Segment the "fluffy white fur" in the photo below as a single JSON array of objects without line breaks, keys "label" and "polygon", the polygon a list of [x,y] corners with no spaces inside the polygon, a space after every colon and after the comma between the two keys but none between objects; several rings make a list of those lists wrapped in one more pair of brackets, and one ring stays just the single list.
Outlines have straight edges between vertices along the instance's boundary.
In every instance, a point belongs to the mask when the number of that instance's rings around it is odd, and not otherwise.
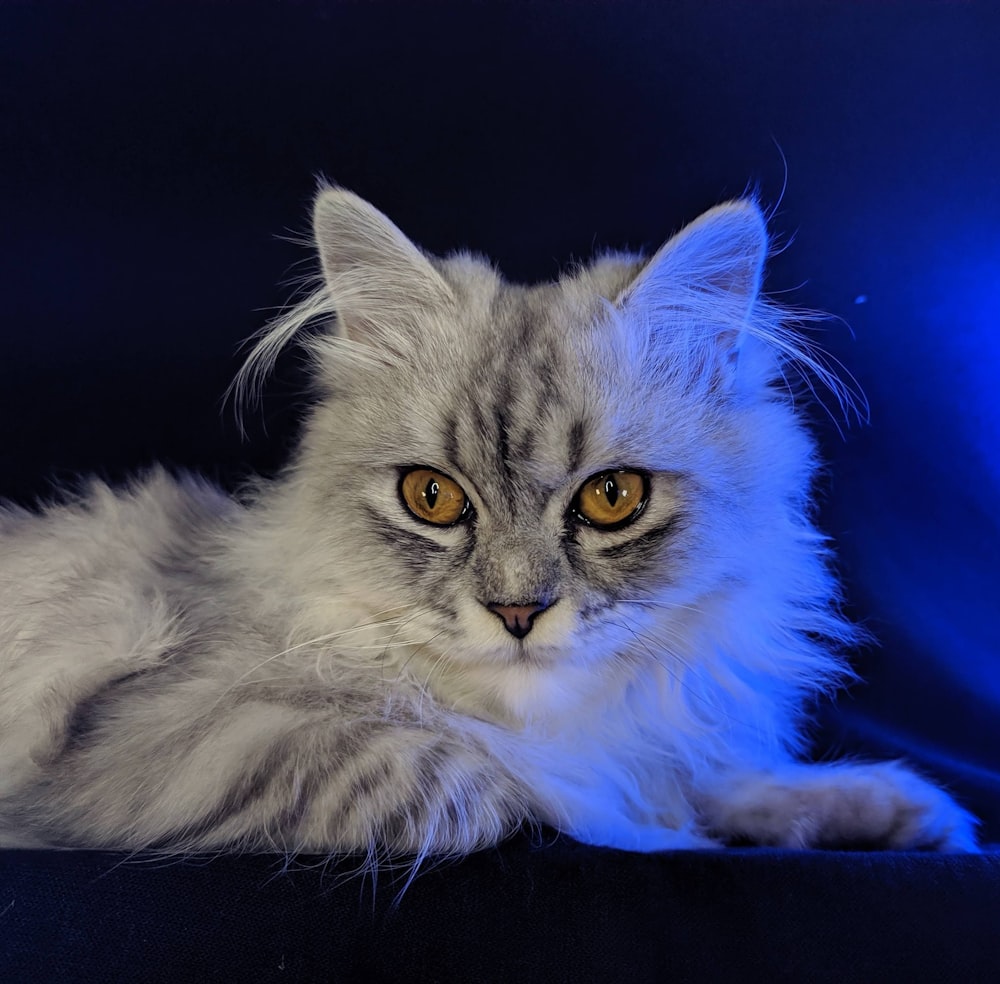
[{"label": "fluffy white fur", "polygon": [[[760,209],[751,201],[730,202],[703,215],[650,258],[611,254],[539,288],[515,287],[479,258],[426,256],[374,207],[344,190],[326,188],[315,202],[315,235],[324,278],[318,290],[260,337],[235,387],[241,400],[252,395],[282,348],[306,329],[317,389],[299,450],[283,475],[237,500],[198,480],[157,471],[122,490],[93,483],[86,493],[36,512],[0,511],[0,844],[188,850],[366,851],[368,855],[462,853],[497,841],[525,822],[545,822],[584,841],[641,850],[746,842],[796,847],[851,845],[974,851],[974,820],[943,792],[900,764],[801,764],[803,714],[812,699],[850,676],[840,654],[858,635],[840,616],[825,541],[809,519],[815,451],[784,380],[789,370],[810,372],[844,396],[831,372],[759,291],[768,238]],[[646,475],[649,499],[635,521],[613,531],[589,527],[574,510],[576,492],[588,478],[618,468]],[[399,493],[399,474],[414,465],[437,469],[460,484],[471,503],[467,518],[452,526],[431,526],[409,513]],[[548,605],[520,639],[486,606],[538,602]]]}]

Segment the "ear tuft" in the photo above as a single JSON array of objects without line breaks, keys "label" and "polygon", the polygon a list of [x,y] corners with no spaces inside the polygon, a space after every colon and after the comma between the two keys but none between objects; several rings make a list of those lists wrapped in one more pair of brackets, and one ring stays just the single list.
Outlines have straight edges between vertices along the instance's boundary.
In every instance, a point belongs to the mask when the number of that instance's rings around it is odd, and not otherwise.
[{"label": "ear tuft", "polygon": [[645,324],[653,341],[685,349],[699,372],[718,366],[732,368],[757,301],[768,247],[766,224],[759,206],[752,200],[735,200],[710,209],[664,244],[618,297],[618,310]]},{"label": "ear tuft", "polygon": [[379,210],[355,194],[337,187],[324,187],[314,203],[313,229],[327,290],[337,311],[340,330],[350,336],[363,323],[409,325],[419,310],[449,302],[452,297],[450,289],[423,253]]},{"label": "ear tuft", "polygon": [[673,289],[700,290],[749,309],[759,293],[763,265],[767,255],[768,239],[765,221],[759,206],[751,200],[737,200],[720,205],[707,211],[664,244],[624,293],[620,301],[628,304],[630,299]]}]

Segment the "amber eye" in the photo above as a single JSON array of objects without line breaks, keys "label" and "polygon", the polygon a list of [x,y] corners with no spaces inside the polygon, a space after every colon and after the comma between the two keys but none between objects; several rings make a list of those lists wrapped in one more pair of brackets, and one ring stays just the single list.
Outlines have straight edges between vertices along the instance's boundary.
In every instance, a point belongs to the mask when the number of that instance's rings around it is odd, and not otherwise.
[{"label": "amber eye", "polygon": [[425,468],[415,468],[404,474],[400,484],[400,492],[406,506],[417,518],[429,523],[444,526],[451,525],[461,520],[467,514],[469,506],[468,500],[462,488],[448,476],[434,470]]},{"label": "amber eye", "polygon": [[600,473],[588,479],[580,489],[574,502],[574,511],[577,517],[589,525],[603,529],[615,529],[634,521],[644,508],[647,497],[647,480],[642,474],[624,469]]}]

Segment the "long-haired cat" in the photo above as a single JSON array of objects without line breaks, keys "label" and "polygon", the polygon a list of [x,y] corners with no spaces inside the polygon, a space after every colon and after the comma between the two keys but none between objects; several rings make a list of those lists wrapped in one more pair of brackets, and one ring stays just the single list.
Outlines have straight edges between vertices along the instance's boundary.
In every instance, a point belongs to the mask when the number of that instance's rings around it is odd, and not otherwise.
[{"label": "long-haired cat", "polygon": [[849,675],[841,654],[857,636],[840,614],[824,538],[809,520],[815,452],[784,378],[803,361],[823,371],[780,310],[758,291],[768,240],[761,211],[745,199],[711,209],[649,258],[610,254],[539,287],[509,285],[487,262],[462,253],[441,260],[423,253],[375,208],[345,190],[326,187],[315,202],[314,232],[324,278],[319,289],[261,337],[239,382],[253,388],[285,344],[304,335],[318,396],[293,459],[280,476],[235,499],[201,480],[155,471],[122,490],[93,482],[86,492],[39,511],[0,510],[0,845],[304,852],[368,851],[372,856],[458,854],[495,843],[526,822],[543,822],[586,842],[639,850],[751,843],[797,847],[850,845],[973,851],[975,821],[945,793],[900,764],[803,764],[801,722],[809,701]]}]

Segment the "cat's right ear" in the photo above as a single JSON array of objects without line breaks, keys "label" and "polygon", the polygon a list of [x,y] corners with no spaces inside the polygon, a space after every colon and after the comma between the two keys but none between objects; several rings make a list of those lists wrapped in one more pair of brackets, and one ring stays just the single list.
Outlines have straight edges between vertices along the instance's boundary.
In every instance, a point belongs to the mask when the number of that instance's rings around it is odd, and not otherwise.
[{"label": "cat's right ear", "polygon": [[324,187],[316,198],[313,214],[313,229],[329,299],[337,311],[337,333],[356,341],[399,347],[399,334],[414,331],[426,321],[426,312],[452,302],[452,292],[424,254],[378,209],[351,192],[336,187]]},{"label": "cat's right ear", "polygon": [[729,379],[758,301],[763,266],[769,248],[765,217],[755,200],[731,201],[707,211],[668,241],[647,263],[632,283],[618,297],[616,305],[622,313],[648,325],[658,345],[672,347],[675,365],[678,352],[684,355],[694,370],[724,379]]}]

